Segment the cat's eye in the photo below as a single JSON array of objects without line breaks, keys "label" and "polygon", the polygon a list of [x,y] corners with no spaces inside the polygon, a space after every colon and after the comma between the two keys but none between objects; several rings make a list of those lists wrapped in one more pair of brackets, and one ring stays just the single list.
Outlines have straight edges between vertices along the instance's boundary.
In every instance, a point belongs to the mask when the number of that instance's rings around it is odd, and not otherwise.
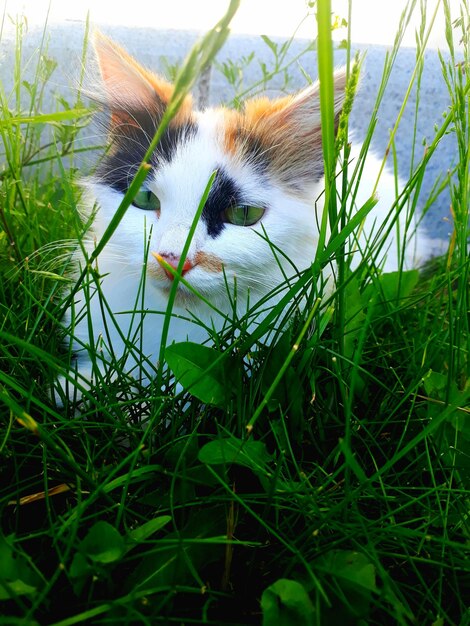
[{"label": "cat's eye", "polygon": [[258,222],[262,217],[266,209],[260,207],[245,205],[240,205],[238,206],[228,207],[224,212],[224,220],[229,223],[240,226],[251,226]]},{"label": "cat's eye", "polygon": [[136,194],[133,200],[133,204],[137,207],[144,210],[153,210],[158,211],[160,208],[160,202],[157,196],[151,191],[142,187]]}]

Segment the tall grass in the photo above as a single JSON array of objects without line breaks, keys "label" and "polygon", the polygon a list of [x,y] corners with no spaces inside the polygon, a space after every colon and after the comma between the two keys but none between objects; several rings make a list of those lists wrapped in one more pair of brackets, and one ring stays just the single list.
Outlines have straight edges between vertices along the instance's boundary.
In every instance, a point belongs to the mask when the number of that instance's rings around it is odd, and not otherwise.
[{"label": "tall grass", "polygon": [[[79,412],[58,407],[50,390],[59,373],[68,377],[71,354],[60,343],[61,317],[71,289],[96,284],[92,270],[70,279],[71,240],[83,232],[76,209],[74,141],[91,116],[81,101],[43,113],[43,92],[55,66],[44,47],[38,52],[35,84],[24,84],[22,73],[23,21],[18,21],[13,91],[7,94],[0,86],[2,165],[0,173],[0,377],[1,451],[0,622],[7,624],[198,624],[237,625],[427,624],[435,626],[468,624],[469,458],[469,219],[469,6],[462,0],[459,15],[452,15],[448,1],[443,0],[449,51],[440,61],[449,93],[449,108],[420,162],[414,157],[409,178],[391,210],[388,222],[362,253],[363,261],[353,272],[347,261],[350,243],[375,201],[373,197],[350,216],[379,109],[414,2],[405,9],[389,54],[361,157],[348,167],[347,118],[340,120],[338,136],[334,132],[329,2],[318,1],[320,79],[324,85],[322,107],[328,198],[313,272],[304,272],[253,332],[246,331],[252,311],[214,339],[214,347],[176,344],[163,351],[159,372],[143,361],[153,381],[143,386],[114,359],[94,390],[85,389]],[[417,271],[382,274],[376,264],[389,231],[397,228],[397,212],[407,212],[409,227],[398,235],[400,251],[413,227],[414,212],[424,172],[442,136],[451,131],[457,137],[458,162],[447,182],[452,193],[453,232],[447,254],[420,276]],[[180,73],[170,114],[223,42],[237,2],[232,2],[223,21],[196,46]],[[429,17],[422,2],[416,64],[410,83],[416,82],[419,97]],[[327,299],[311,279],[336,258],[339,276],[334,294]],[[98,255],[129,206],[129,193],[90,260]],[[353,92],[358,70],[348,55],[349,93]],[[463,39],[463,61],[453,51],[452,32]],[[146,175],[145,158],[134,185]],[[138,351],[138,341],[128,341],[128,350]],[[335,178],[338,159],[343,171]],[[308,302],[300,312],[296,302]]]}]

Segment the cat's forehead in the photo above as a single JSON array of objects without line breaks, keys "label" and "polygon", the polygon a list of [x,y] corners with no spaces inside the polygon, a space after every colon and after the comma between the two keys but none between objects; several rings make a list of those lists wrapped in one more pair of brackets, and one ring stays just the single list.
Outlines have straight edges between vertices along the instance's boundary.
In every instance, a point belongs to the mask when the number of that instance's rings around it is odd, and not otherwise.
[{"label": "cat's forehead", "polygon": [[222,166],[227,164],[227,156],[223,150],[220,140],[221,125],[223,121],[223,116],[214,112],[194,114],[189,131],[184,126],[173,128],[175,139],[170,149],[166,150],[161,146],[157,149],[156,156],[155,181],[165,189],[172,187],[176,184],[186,180],[194,185],[198,182],[203,191],[213,171]]}]

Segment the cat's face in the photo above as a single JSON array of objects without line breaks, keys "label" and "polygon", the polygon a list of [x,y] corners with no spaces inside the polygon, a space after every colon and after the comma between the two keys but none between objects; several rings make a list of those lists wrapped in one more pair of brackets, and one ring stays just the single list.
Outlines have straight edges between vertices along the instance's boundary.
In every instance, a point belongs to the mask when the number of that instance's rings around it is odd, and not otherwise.
[{"label": "cat's face", "polygon": [[[172,268],[177,266],[204,191],[213,172],[217,172],[188,251],[183,269],[183,277],[193,288],[219,308],[226,308],[227,288],[237,293],[241,309],[272,290],[287,276],[292,276],[310,265],[315,254],[318,229],[315,201],[322,191],[322,160],[318,88],[314,86],[296,96],[274,100],[260,99],[248,101],[241,113],[219,108],[196,113],[188,97],[170,125],[150,162],[152,168],[143,186],[125,215],[110,243],[113,251],[130,268],[142,268],[144,246],[148,243],[147,276],[164,294],[169,292],[173,275],[157,261],[163,258]],[[95,224],[99,235],[106,228],[130,183],[149,145],[172,91],[172,86],[146,71],[111,41],[99,34],[95,44],[110,114],[111,150],[99,165],[93,186],[100,208]],[[183,303],[197,300],[181,282],[178,299]],[[338,93],[342,94],[343,74],[337,76]],[[338,95],[338,111],[342,103]]]}]

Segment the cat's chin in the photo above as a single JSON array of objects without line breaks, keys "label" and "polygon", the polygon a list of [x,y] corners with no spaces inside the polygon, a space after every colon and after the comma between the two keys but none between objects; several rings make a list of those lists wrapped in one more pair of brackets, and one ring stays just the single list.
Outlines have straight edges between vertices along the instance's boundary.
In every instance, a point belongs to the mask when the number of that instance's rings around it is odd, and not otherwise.
[{"label": "cat's chin", "polygon": [[[201,299],[194,293],[181,283],[179,283],[176,290],[175,299],[175,304],[185,308],[189,306],[193,307],[197,307],[197,305],[202,303]],[[157,285],[158,289],[167,301],[168,300],[173,284],[173,282],[169,280],[158,281]]]}]

